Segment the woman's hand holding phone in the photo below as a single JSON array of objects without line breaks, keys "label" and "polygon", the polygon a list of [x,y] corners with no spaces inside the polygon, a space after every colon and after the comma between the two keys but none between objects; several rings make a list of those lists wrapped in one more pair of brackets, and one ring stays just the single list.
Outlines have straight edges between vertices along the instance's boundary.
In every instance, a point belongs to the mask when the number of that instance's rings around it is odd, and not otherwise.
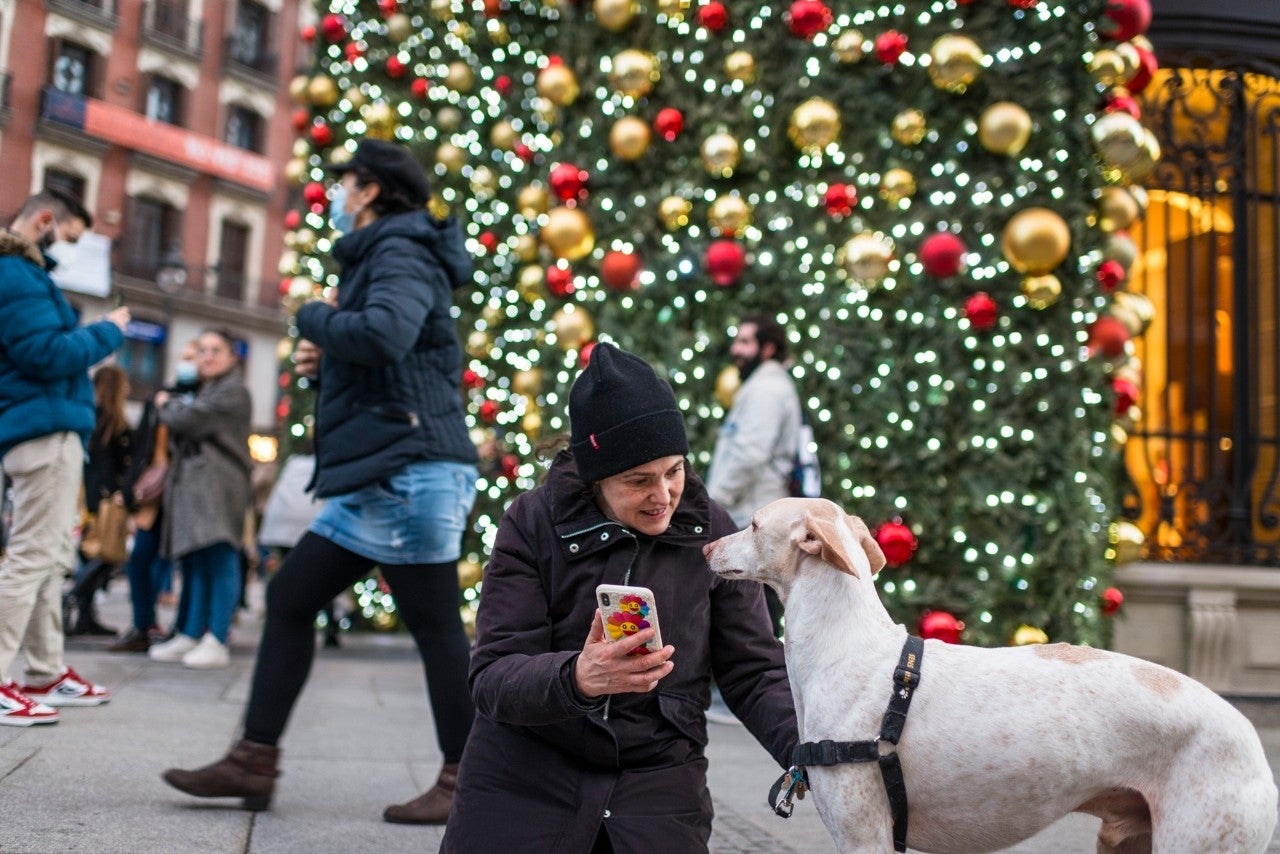
[{"label": "woman's hand holding phone", "polygon": [[584,696],[592,699],[608,694],[649,692],[675,668],[670,660],[675,648],[669,644],[655,652],[643,655],[631,655],[632,651],[642,646],[655,636],[655,629],[649,628],[613,641],[606,638],[601,613],[597,610],[582,651],[575,664],[574,677],[579,692]]}]

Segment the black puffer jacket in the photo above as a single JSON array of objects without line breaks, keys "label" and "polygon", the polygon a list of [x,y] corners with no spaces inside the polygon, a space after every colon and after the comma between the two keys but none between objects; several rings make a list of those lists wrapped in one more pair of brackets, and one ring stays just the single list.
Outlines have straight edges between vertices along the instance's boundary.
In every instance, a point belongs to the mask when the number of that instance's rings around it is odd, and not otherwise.
[{"label": "black puffer jacket", "polygon": [[[713,676],[726,701],[762,745],[783,765],[797,741],[797,725],[780,643],[773,636],[760,585],[719,579],[706,568],[701,547],[737,529],[725,511],[710,501],[700,480],[686,467],[686,487],[668,530],[657,538],[639,535],[602,515],[567,451],[555,459],[544,485],[515,499],[503,518],[484,580],[470,680],[478,714],[463,759],[455,802],[441,850],[449,852],[501,851],[513,845],[530,852],[588,852],[602,821],[609,830],[615,852],[652,852],[655,838],[669,852],[705,851],[713,814],[705,783],[706,710]],[[595,614],[595,587],[601,583],[642,585],[653,589],[663,642],[674,646],[674,669],[651,694],[614,694],[607,702],[582,702],[572,684],[572,671]]]},{"label": "black puffer jacket", "polygon": [[465,424],[459,387],[462,355],[455,322],[451,315],[453,290],[471,282],[472,267],[456,220],[438,221],[424,211],[387,215],[335,242],[333,253],[340,266],[339,307],[317,302],[303,305],[296,316],[300,334],[323,348],[317,408],[315,488],[320,497],[344,494],[383,480],[413,462],[423,460],[476,461],[477,455]]}]

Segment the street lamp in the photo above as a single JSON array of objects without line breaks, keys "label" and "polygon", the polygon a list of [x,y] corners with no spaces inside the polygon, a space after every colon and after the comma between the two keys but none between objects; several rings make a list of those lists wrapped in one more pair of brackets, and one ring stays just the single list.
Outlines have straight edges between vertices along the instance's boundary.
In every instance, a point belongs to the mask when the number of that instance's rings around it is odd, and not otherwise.
[{"label": "street lamp", "polygon": [[156,284],[167,297],[171,297],[181,291],[186,285],[188,274],[185,262],[178,244],[173,242],[158,263],[156,271]]}]

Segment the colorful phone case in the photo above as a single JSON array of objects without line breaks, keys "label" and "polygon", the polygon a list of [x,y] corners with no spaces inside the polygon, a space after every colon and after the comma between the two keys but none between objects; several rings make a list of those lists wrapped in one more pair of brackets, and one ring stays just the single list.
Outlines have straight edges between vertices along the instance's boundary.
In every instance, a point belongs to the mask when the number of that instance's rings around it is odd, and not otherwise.
[{"label": "colorful phone case", "polygon": [[601,613],[606,639],[617,640],[651,627],[655,630],[655,636],[648,642],[632,651],[631,655],[642,655],[660,650],[663,646],[658,625],[654,593],[647,588],[635,586],[601,585],[596,588],[597,602]]}]

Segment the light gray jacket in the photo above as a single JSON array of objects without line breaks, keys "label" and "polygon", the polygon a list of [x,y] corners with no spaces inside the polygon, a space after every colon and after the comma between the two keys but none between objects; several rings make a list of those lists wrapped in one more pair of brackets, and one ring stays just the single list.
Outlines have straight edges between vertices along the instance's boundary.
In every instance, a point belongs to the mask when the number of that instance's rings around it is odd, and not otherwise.
[{"label": "light gray jacket", "polygon": [[169,427],[171,439],[171,459],[164,496],[164,528],[162,534],[162,552],[169,557],[179,557],[222,541],[239,548],[243,541],[245,519],[251,498],[250,475],[251,460],[248,449],[251,415],[251,397],[237,368],[222,376],[203,383],[194,397],[173,395],[160,410],[159,417]]},{"label": "light gray jacket", "polygon": [[789,495],[789,480],[799,441],[801,414],[799,397],[792,377],[786,367],[773,359],[760,364],[740,387],[724,423],[720,429],[707,480],[707,488],[711,498],[725,508],[740,527],[745,527],[756,510],[775,500]]}]

